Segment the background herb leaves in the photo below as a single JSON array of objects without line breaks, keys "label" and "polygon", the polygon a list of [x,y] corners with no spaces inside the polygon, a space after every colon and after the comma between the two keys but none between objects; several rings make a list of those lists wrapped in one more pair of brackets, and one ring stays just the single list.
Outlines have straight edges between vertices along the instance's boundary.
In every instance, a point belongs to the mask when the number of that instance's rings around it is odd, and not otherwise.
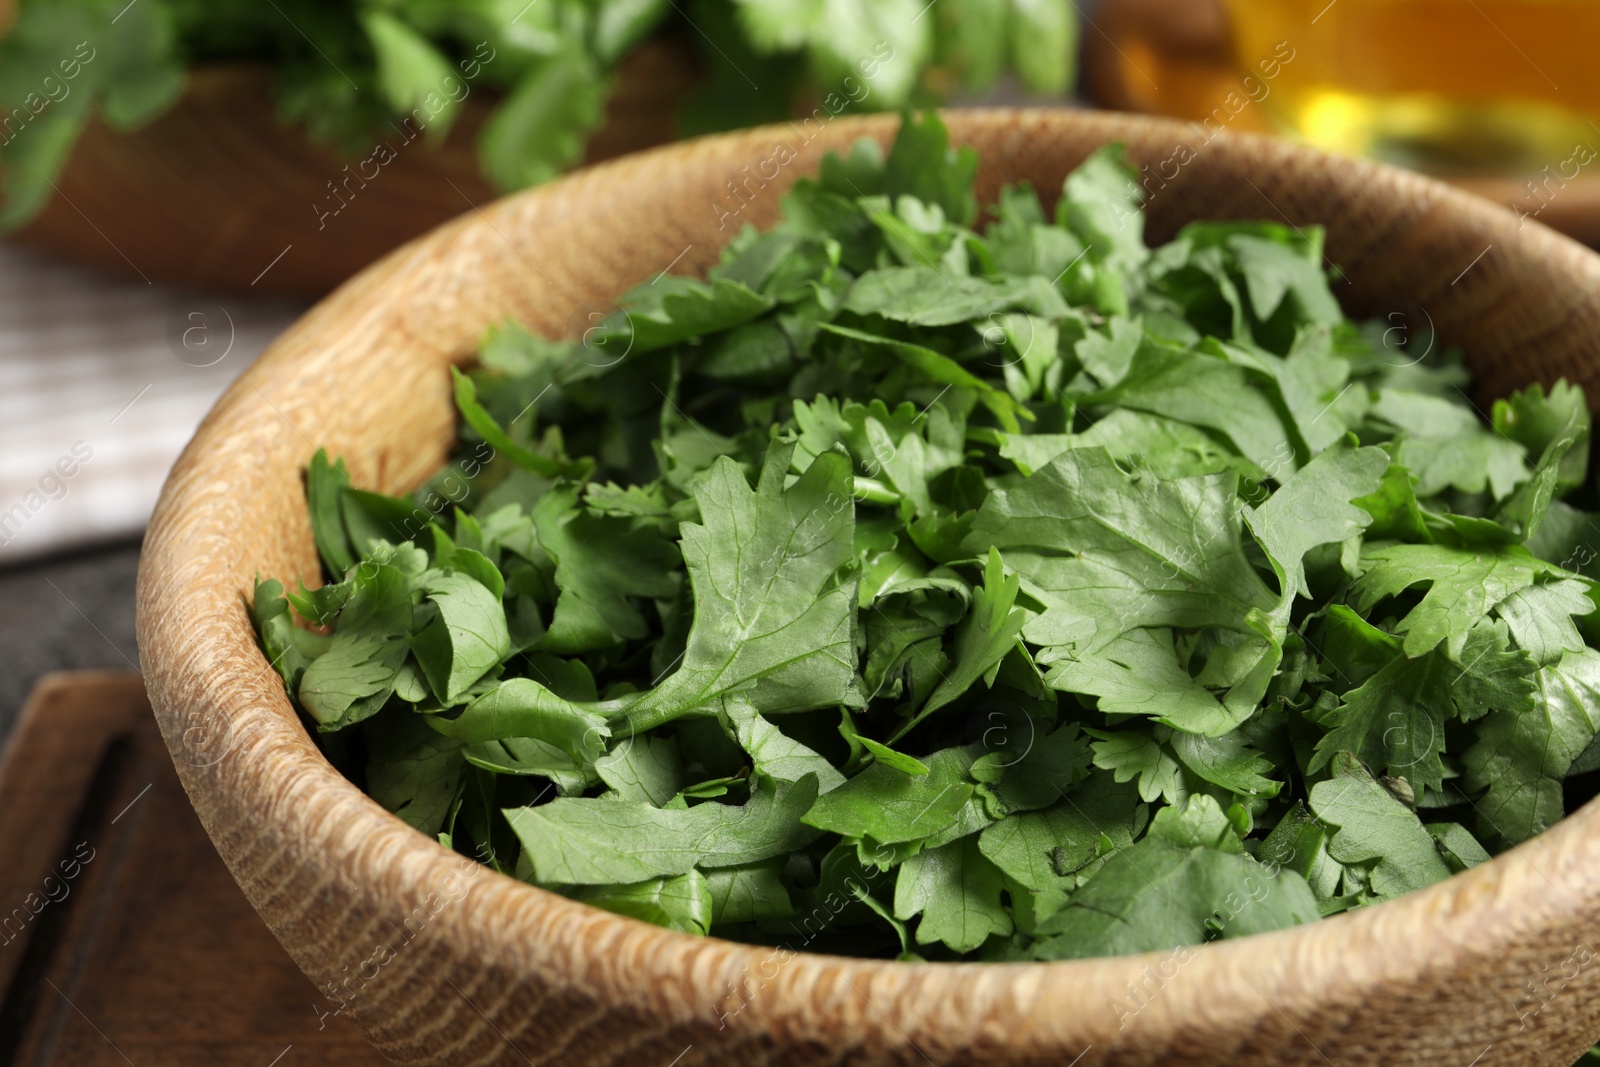
[{"label": "background herb leaves", "polygon": [[[365,153],[401,122],[440,142],[472,91],[494,93],[494,107],[478,135],[479,168],[494,185],[507,191],[547,180],[582,160],[588,137],[602,124],[616,69],[640,44],[657,37],[701,67],[701,85],[683,101],[677,124],[683,136],[790,118],[804,108],[823,121],[848,109],[894,109],[933,98],[955,80],[980,90],[1013,72],[1034,92],[1064,93],[1076,64],[1077,13],[1070,0],[950,4],[929,13],[915,0],[701,0],[681,6],[664,0],[540,0],[535,4],[469,0],[140,0],[22,0],[16,19],[0,42],[0,146],[6,163],[0,226],[17,228],[37,214],[84,127],[96,115],[117,130],[133,129],[169,110],[184,91],[187,69],[213,64],[258,63],[272,69],[280,118],[353,157]],[[924,140],[907,142],[890,166],[898,183],[965,223],[971,221],[970,171],[930,166]],[[980,25],[983,48],[967,46]],[[760,86],[745,71],[761,70]]]}]

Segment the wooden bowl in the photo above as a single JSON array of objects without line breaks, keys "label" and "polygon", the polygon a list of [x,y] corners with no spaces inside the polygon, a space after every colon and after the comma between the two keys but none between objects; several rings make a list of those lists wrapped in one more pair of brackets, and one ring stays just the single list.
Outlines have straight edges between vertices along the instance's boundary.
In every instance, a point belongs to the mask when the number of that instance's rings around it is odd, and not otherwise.
[{"label": "wooden bowl", "polygon": [[[480,173],[475,141],[496,100],[488,87],[471,90],[446,140],[436,145],[413,128],[396,128],[375,139],[388,148],[345,156],[278,120],[270,70],[252,64],[215,64],[190,70],[185,92],[173,109],[138,130],[123,133],[91,120],[56,182],[59,188],[38,216],[10,239],[54,255],[134,278],[226,290],[322,296],[382,255],[497,195]],[[677,106],[696,78],[691,55],[674,44],[653,40],[634,50],[619,66],[602,124],[586,142],[584,163],[598,162],[675,139]]]},{"label": "wooden bowl", "polygon": [[[895,117],[835,120],[814,134],[782,125],[681,144],[598,166],[472,212],[384,259],[313,309],[229,390],[175,467],[146,538],[139,587],[139,642],[155,713],[201,820],[252,904],[329,1001],[397,1062],[409,1064],[921,1064],[1458,1065],[1567,1063],[1600,1033],[1600,808],[1593,803],[1529,844],[1419,894],[1316,924],[1175,954],[1022,965],[863,962],[783,950],[687,936],[585,906],[470,864],[391,816],[334,771],[307,737],[257,644],[244,608],[255,577],[317,574],[300,473],[319,444],[348,460],[355,483],[395,493],[414,486],[443,462],[456,425],[446,366],[470,359],[485,327],[513,316],[539,331],[572,335],[630,284],[664,270],[703,272],[742,223],[773,223],[783,189],[831,150],[894,133]],[[1218,138],[1156,193],[1150,206],[1151,238],[1162,241],[1191,218],[1264,218],[1328,224],[1328,255],[1350,278],[1335,288],[1351,312],[1366,315],[1404,298],[1451,342],[1467,344],[1484,396],[1564,375],[1600,395],[1600,258],[1563,237],[1420,177],[1250,136]],[[952,136],[981,152],[980,198],[991,203],[1001,183],[1025,179],[1047,194],[1096,145],[1123,139],[1138,165],[1168,159],[1188,128],[1165,120],[1036,109],[949,113]],[[728,187],[760,174],[750,185],[742,207]]]}]

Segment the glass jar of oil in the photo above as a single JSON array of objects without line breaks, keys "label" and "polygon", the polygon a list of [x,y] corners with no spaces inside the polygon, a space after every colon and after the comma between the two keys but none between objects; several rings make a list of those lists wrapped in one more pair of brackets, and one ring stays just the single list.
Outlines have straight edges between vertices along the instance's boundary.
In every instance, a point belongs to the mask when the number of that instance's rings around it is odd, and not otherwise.
[{"label": "glass jar of oil", "polygon": [[1228,0],[1237,60],[1243,64],[1292,50],[1263,105],[1278,124],[1317,146],[1344,154],[1369,156],[1442,175],[1466,176],[1556,165],[1582,150],[1593,160],[1600,135],[1600,62],[1593,53],[1600,36],[1600,0]]}]

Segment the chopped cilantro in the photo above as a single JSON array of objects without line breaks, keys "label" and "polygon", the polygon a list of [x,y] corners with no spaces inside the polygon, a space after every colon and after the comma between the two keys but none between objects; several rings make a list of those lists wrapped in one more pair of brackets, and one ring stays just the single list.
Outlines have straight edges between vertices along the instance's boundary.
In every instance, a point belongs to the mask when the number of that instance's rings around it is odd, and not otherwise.
[{"label": "chopped cilantro", "polygon": [[1006,189],[988,231],[974,230],[973,165],[931,117],[907,124],[887,155],[867,143],[796,186],[774,231],[739,233],[708,280],[680,278],[629,294],[607,329],[634,342],[626,358],[597,366],[575,343],[540,340],[509,324],[487,340],[483,365],[456,379],[463,438],[454,464],[413,497],[391,501],[351,488],[343,466],[319,454],[307,472],[308,503],[327,584],[291,593],[263,580],[254,613],[265,651],[320,736],[357,728],[329,752],[388,809],[464,853],[576,899],[679,930],[892,958],[1053,959],[1171,949],[1295,925],[1430,885],[1540,832],[1565,814],[1567,778],[1599,768],[1600,676],[1594,579],[1572,564],[1596,496],[1588,478],[1589,413],[1578,389],[1531,387],[1475,417],[1454,354],[1402,367],[1337,311],[1316,233],[1265,223],[1196,224],[1154,251],[1140,240],[1137,186],[1113,147],[1068,177],[1053,219],[1029,188]]}]

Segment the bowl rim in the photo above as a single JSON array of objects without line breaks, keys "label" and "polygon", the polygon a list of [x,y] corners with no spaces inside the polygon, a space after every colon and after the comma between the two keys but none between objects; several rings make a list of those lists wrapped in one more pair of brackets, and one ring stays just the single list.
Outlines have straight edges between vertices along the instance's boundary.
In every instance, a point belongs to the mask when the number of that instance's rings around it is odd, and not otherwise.
[{"label": "bowl rim", "polygon": [[[188,793],[235,876],[308,975],[326,971],[257,869],[261,842],[250,841],[240,797],[251,789],[273,807],[272,819],[252,825],[330,886],[343,879],[356,902],[374,897],[406,908],[460,869],[461,857],[387,812],[329,765],[302,728],[278,679],[257,649],[237,581],[217,581],[214,557],[226,556],[230,524],[251,513],[236,496],[250,485],[240,429],[252,419],[288,414],[262,390],[292,367],[303,390],[340,365],[325,344],[343,319],[377,315],[390,291],[472,234],[514,222],[517,213],[605,183],[647,186],[654,174],[771,140],[775,126],[674,144],[596,166],[479,208],[396,251],[320,302],[230,387],[175,465],[147,533],[139,574],[138,633],[152,705]],[[1082,1046],[1121,1047],[1122,1018],[1109,1010],[1078,1018],[1041,1007],[1116,1001],[1128,984],[1166,967],[1174,953],[1030,963],[916,963],[793,952],[768,976],[774,948],[687,935],[595,908],[482,868],[487,878],[467,874],[476,906],[443,911],[428,935],[508,974],[527,975],[553,967],[565,983],[601,1000],[619,998],[681,1026],[696,1026],[736,1000],[754,1028],[795,1041],[837,1040],[841,1011],[853,1040],[943,1050],[996,1041],[1019,1054],[1057,1055]],[[1534,931],[1594,924],[1597,896],[1586,891],[1600,809],[1593,801],[1535,838],[1475,868],[1405,897],[1288,930],[1195,946],[1181,963],[1189,978],[1139,1006],[1141,1041],[1180,1042],[1203,1013],[1205,1032],[1288,1023],[1308,1011],[1360,1005],[1373,989],[1427,988],[1473,961],[1483,965],[1514,952]],[[1475,234],[1522,243],[1526,253],[1588,278],[1600,291],[1600,257],[1535,223],[1522,229],[1504,209],[1419,176],[1246,134],[1226,133],[1210,149],[1275,161],[1311,161],[1347,183],[1375,183],[1448,213]],[[1013,126],[1095,140],[1181,138],[1192,126],[1167,120],[1064,110],[980,109],[944,114],[955,143],[984,126]],[[828,145],[891,134],[895,116],[835,119]],[[302,500],[298,516],[258,516],[308,545]],[[381,1041],[386,1010],[367,1003],[351,1013]],[[196,759],[215,748],[218,708],[227,714],[223,758]],[[1210,993],[1243,983],[1256,990],[1260,1003]],[[423,458],[385,478],[415,478],[429,463]]]}]

